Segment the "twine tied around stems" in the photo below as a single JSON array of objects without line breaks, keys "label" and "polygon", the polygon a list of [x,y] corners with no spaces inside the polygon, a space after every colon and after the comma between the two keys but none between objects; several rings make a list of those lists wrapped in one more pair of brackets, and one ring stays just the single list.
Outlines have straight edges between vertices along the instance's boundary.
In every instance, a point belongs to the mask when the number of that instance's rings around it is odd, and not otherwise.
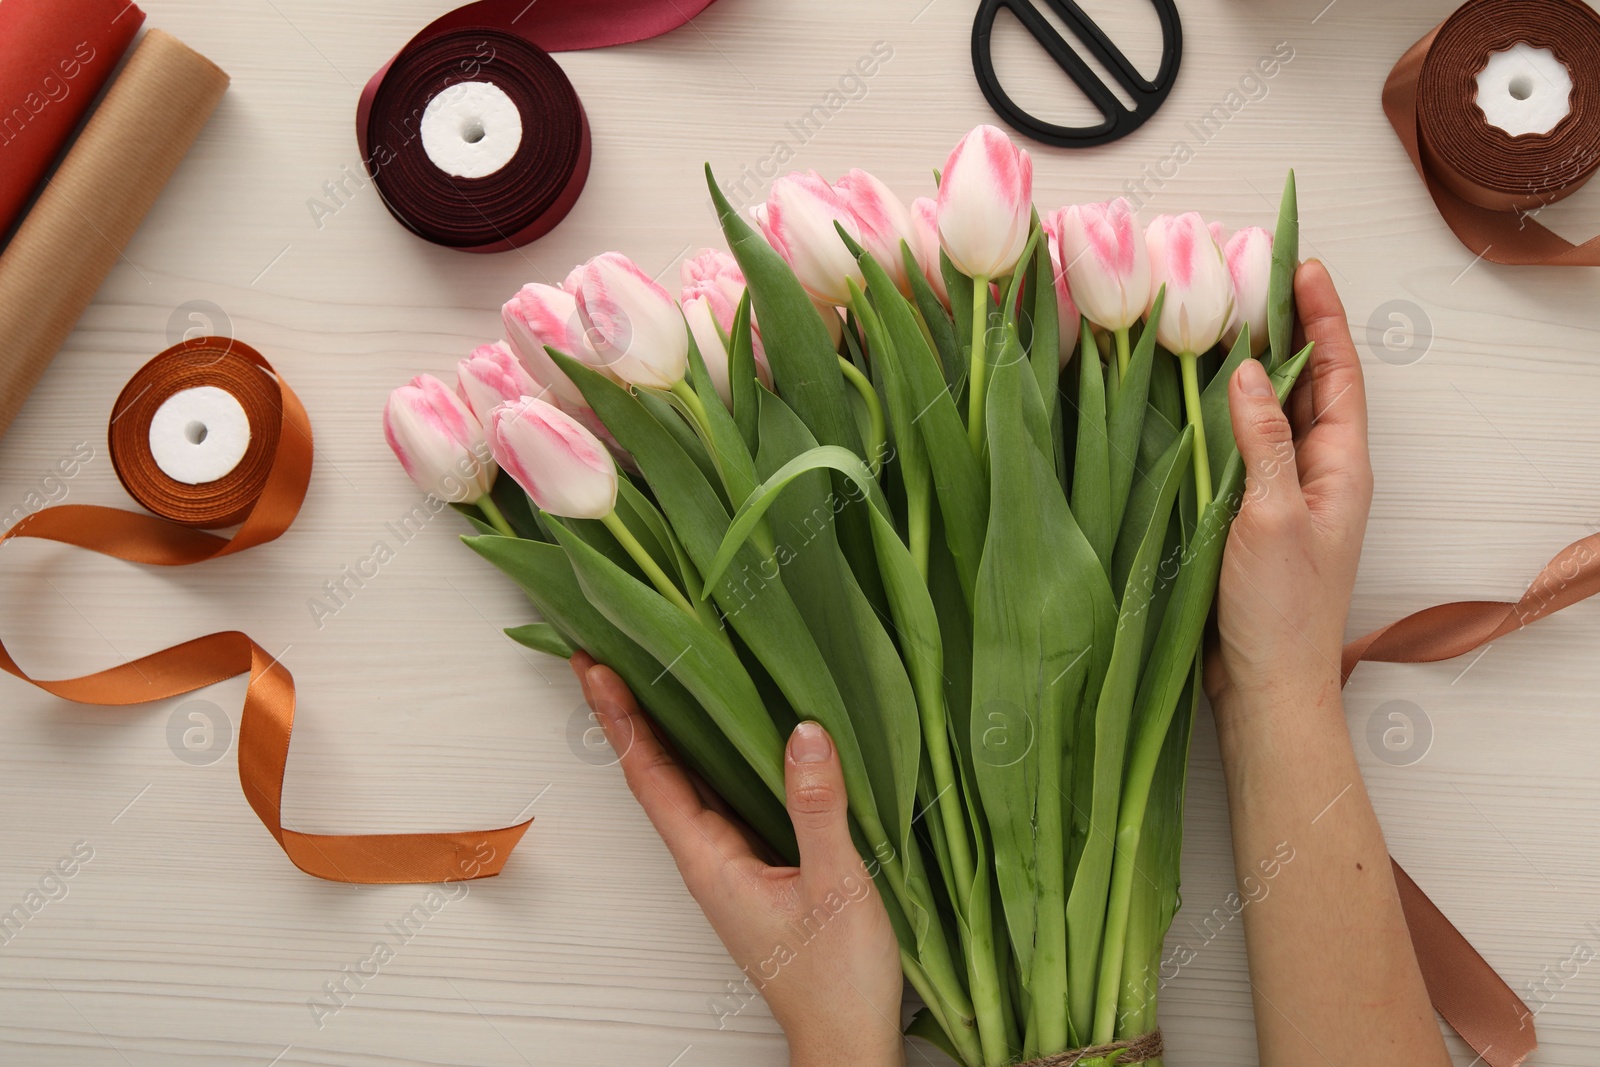
[{"label": "twine tied around stems", "polygon": [[1118,1067],[1152,1061],[1160,1058],[1165,1050],[1161,1031],[1157,1029],[1136,1038],[1069,1050],[1028,1061],[1019,1067],[1071,1067],[1105,1061]]}]

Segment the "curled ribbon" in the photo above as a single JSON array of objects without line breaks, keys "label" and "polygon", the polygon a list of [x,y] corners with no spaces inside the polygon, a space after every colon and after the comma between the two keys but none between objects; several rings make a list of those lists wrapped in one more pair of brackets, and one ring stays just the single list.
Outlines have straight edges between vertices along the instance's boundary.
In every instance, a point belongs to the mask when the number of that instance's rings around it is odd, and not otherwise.
[{"label": "curled ribbon", "polygon": [[[1345,682],[1360,662],[1424,663],[1456,658],[1553,613],[1600,593],[1600,534],[1593,534],[1564,548],[1539,573],[1518,601],[1465,601],[1437,605],[1412,614],[1348,643],[1342,653],[1342,671]],[[1531,1013],[1519,998],[1396,862],[1392,868],[1421,971],[1434,1006],[1490,1067],[1516,1067],[1538,1046]]]},{"label": "curled ribbon", "polygon": [[[120,480],[134,498],[156,513],[148,515],[95,505],[60,505],[25,518],[0,538],[31,537],[76,546],[135,563],[176,567],[222,557],[273,540],[286,531],[296,516],[309,483],[313,454],[310,422],[300,400],[260,354],[241,342],[212,337],[181,343],[156,356],[136,374],[117,401],[109,433],[111,455]],[[281,822],[282,792],[294,716],[295,690],[290,671],[244,633],[232,630],[206,635],[78,679],[31,679],[0,643],[0,669],[63,699],[95,705],[132,705],[173,697],[249,672],[238,743],[239,776],[247,801],[293,863],[308,874],[336,881],[379,884],[454,881],[497,875],[531,821],[487,831],[348,835],[309,834],[285,828]],[[172,394],[200,385],[216,386],[237,398],[251,423],[251,445],[236,468],[219,481],[193,486],[174,481],[156,467],[148,449],[149,417]],[[241,523],[231,538],[198,528],[230,525]]]},{"label": "curled ribbon", "polygon": [[[1533,216],[1539,209],[1579,190],[1600,167],[1600,15],[1579,0],[1470,0],[1404,54],[1387,79],[1382,98],[1384,111],[1447,224],[1468,249],[1493,262],[1512,265],[1538,264],[1600,266],[1600,236],[1576,245],[1541,225]],[[1573,83],[1567,115],[1549,133],[1512,135],[1489,124],[1476,103],[1476,77],[1492,54],[1520,42],[1547,49],[1568,68]]]}]

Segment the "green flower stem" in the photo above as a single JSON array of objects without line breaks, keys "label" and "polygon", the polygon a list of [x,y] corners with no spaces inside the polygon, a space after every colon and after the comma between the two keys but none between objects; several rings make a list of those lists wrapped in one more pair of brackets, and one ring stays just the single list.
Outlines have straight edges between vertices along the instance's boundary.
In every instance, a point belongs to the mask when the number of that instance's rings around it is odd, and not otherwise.
[{"label": "green flower stem", "polygon": [[[725,487],[729,486],[723,458],[717,446],[706,408],[698,395],[685,379],[679,379],[670,389],[671,399],[676,401],[679,411],[688,419],[711,459]],[[752,532],[751,539],[764,557],[772,557],[776,550],[776,543],[768,523],[763,519]],[[741,502],[734,499],[735,507]],[[735,494],[730,488],[730,496]]]},{"label": "green flower stem", "polygon": [[[879,817],[870,802],[858,803],[852,798],[850,807],[872,854],[879,862],[878,875],[891,891],[895,905],[908,918],[918,909],[927,910],[927,901],[911,884],[927,887],[927,874],[922,868],[919,851],[913,849],[903,858],[896,845],[891,843]],[[931,915],[926,940],[919,947],[921,969],[931,987],[936,990],[950,1025],[945,1030],[959,1041],[963,1038],[970,1042],[973,1056],[981,1055],[975,1035],[976,1021],[973,1005],[957,971],[943,927],[936,916]],[[963,1060],[976,1063],[963,1047]]]},{"label": "green flower stem", "polygon": [[979,1063],[982,1052],[972,1027],[966,1025],[962,1018],[953,1016],[957,1009],[947,1001],[938,985],[933,981],[911,951],[901,948],[902,968],[909,982],[955,1045],[963,1063]]},{"label": "green flower stem", "polygon": [[1129,327],[1123,327],[1115,331],[1116,350],[1118,370],[1118,382],[1122,381],[1126,376],[1130,360],[1130,348]]},{"label": "green flower stem", "polygon": [[709,444],[711,436],[706,411],[695,391],[688,384],[686,378],[681,378],[671,386],[671,391],[682,403],[692,416],[696,424],[696,429],[700,437]]},{"label": "green flower stem", "polygon": [[869,469],[876,474],[882,466],[887,449],[887,427],[881,401],[874,387],[850,359],[838,355],[838,363],[844,376],[860,395],[867,409],[869,420],[869,439],[867,443]]},{"label": "green flower stem", "polygon": [[[1009,1063],[1011,1055],[999,969],[993,943],[994,931],[985,891],[983,902],[973,900],[979,879],[988,879],[988,872],[977,870],[972,835],[982,830],[968,825],[958,769],[952,753],[947,706],[937,674],[929,685],[923,672],[913,670],[912,675],[940,822],[948,845],[957,909],[966,920],[960,926],[965,950],[966,974],[982,1059],[968,1061],[996,1067]],[[927,581],[931,518],[931,486],[926,475],[906,477],[908,543],[913,562],[923,582]],[[926,457],[905,455],[901,460],[921,463],[926,472]],[[985,905],[975,914],[976,903]]]},{"label": "green flower stem", "polygon": [[969,981],[985,1067],[1002,1067],[1011,1062],[1013,1052],[1007,1031],[1006,1012],[993,939],[993,924],[985,915],[982,922],[974,925],[968,947]]},{"label": "green flower stem", "polygon": [[602,517],[601,521],[650,579],[660,593],[698,622],[702,621],[694,606],[655,561],[613,510]]},{"label": "green flower stem", "polygon": [[929,572],[929,555],[931,535],[931,505],[927,480],[920,479],[914,488],[911,481],[907,482],[907,501],[908,547],[918,573],[926,585]]},{"label": "green flower stem", "polygon": [[479,509],[483,514],[487,522],[503,535],[509,537],[516,536],[508,521],[487,492],[477,502]]},{"label": "green flower stem", "polygon": [[1197,372],[1197,355],[1193,353],[1178,353],[1180,364],[1185,401],[1190,425],[1194,428],[1194,440],[1193,449],[1195,482],[1197,494],[1197,512],[1203,512],[1213,498],[1213,492]]},{"label": "green flower stem", "polygon": [[909,305],[923,338],[927,345],[929,350],[937,355],[939,350],[921,309],[915,300],[910,300]]},{"label": "green flower stem", "polygon": [[[1042,1052],[1049,1053],[1069,1047],[1068,1016],[1068,978],[1066,905],[1068,894],[1063,818],[1062,759],[1039,759],[1036,814],[1037,839],[1037,900],[1031,990],[1032,1026]],[[1042,754],[1064,752],[1068,739],[1064,736],[1067,708],[1055,708],[1041,716],[1038,742]]]},{"label": "green flower stem", "polygon": [[988,278],[980,275],[973,277],[972,337],[968,391],[969,408],[968,415],[969,442],[975,455],[982,456],[985,440],[985,399],[987,368],[985,348],[988,322]]}]

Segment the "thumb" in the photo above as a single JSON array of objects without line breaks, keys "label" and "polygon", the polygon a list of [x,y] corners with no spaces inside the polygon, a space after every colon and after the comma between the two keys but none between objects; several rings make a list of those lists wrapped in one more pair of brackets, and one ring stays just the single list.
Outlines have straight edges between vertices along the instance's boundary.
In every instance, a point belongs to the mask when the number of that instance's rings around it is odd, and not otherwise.
[{"label": "thumb", "polygon": [[837,751],[828,733],[817,722],[805,721],[798,725],[789,738],[785,760],[787,807],[794,827],[801,863],[802,881],[808,883],[833,882],[847,873],[858,871],[862,863],[852,840],[849,827],[847,794]]},{"label": "thumb", "polygon": [[1234,374],[1229,386],[1229,407],[1234,434],[1246,473],[1246,506],[1257,509],[1266,507],[1277,510],[1301,501],[1292,429],[1264,367],[1256,359],[1246,359]]}]

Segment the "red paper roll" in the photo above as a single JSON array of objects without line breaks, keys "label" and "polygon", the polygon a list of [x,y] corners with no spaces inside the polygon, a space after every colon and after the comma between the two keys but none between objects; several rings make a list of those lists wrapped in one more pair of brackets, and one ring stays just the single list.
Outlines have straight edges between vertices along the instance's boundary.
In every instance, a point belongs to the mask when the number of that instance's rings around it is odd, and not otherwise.
[{"label": "red paper roll", "polygon": [[5,0],[0,5],[0,238],[10,231],[12,225],[129,46],[146,15],[128,0]]},{"label": "red paper roll", "polygon": [[[664,4],[657,0],[511,0],[479,0],[431,22],[366,84],[357,109],[357,135],[365,166],[390,213],[411,231],[434,243],[471,252],[503,251],[530,242],[553,228],[574,205],[588,175],[591,133],[577,92],[548,52],[594,48],[646,39],[679,27],[710,4],[711,0]],[[503,117],[513,108],[520,121],[519,141],[506,140],[506,159],[487,173],[463,165],[452,172],[429,154],[424,129],[444,121],[429,108],[455,87],[474,88],[486,84]],[[466,107],[451,113],[461,119],[460,139],[470,144],[505,136],[503,122],[478,122]]]}]

